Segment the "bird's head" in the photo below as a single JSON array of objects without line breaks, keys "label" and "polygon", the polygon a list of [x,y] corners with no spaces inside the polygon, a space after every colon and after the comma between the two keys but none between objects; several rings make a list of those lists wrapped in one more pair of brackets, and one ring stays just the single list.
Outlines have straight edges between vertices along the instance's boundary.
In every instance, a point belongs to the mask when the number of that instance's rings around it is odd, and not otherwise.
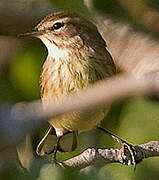
[{"label": "bird's head", "polygon": [[35,27],[33,32],[25,34],[27,35],[31,35],[40,38],[42,41],[46,46],[48,50],[50,55],[53,56],[59,55],[59,51],[63,50],[67,51],[68,50],[70,51],[76,49],[80,50],[84,47],[95,49],[98,48],[102,48],[106,46],[105,42],[99,33],[95,25],[89,21],[81,17],[76,14],[68,12],[57,12],[51,14],[47,16]]}]

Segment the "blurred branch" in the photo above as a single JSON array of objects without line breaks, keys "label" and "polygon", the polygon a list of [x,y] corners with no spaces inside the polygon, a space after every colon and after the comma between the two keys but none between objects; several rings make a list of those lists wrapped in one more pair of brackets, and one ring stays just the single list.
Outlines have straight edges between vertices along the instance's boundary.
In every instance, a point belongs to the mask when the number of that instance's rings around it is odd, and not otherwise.
[{"label": "blurred branch", "polygon": [[85,5],[89,10],[93,10],[93,0],[83,0]]},{"label": "blurred branch", "polygon": [[159,26],[158,22],[159,18],[159,13],[155,10],[148,6],[146,1],[142,1],[134,0],[135,1],[127,0],[128,1],[122,0],[118,0],[119,2],[123,7],[125,9],[131,14],[134,19],[135,19],[143,25],[149,30],[152,32],[156,33],[159,37]]},{"label": "blurred branch", "polygon": [[16,53],[18,49],[20,46],[20,44],[18,40],[14,38],[9,38],[4,36],[0,36],[0,47],[4,47],[2,48],[0,48],[0,71],[3,67],[3,65],[7,64],[10,57],[10,60],[12,56],[13,57]]},{"label": "blurred branch", "polygon": [[121,70],[130,74],[131,73],[135,76],[136,76],[140,77],[141,75],[150,71],[158,71],[159,63],[159,53],[158,55],[159,49],[159,43],[155,40],[149,35],[145,33],[136,31],[130,26],[108,17],[104,16],[97,16],[98,25],[99,29],[107,43],[108,48],[114,58],[115,62]]},{"label": "blurred branch", "polygon": [[47,2],[29,1],[25,2],[27,1],[16,0],[12,1],[1,0],[0,3],[0,35],[4,35],[17,36],[17,34],[19,34],[23,32],[29,31],[46,15],[53,11],[53,8],[51,4]]},{"label": "blurred branch", "polygon": [[0,147],[2,148],[8,145],[16,145],[24,136],[28,131],[33,131],[39,127],[41,123],[49,119],[62,114],[73,111],[82,110],[87,110],[95,107],[99,107],[105,104],[110,104],[129,97],[136,95],[147,95],[156,93],[159,94],[159,77],[158,72],[153,72],[145,75],[140,78],[137,78],[133,76],[129,76],[126,74],[120,75],[113,77],[108,80],[106,80],[96,83],[87,89],[80,92],[77,95],[65,97],[61,99],[57,102],[53,101],[45,111],[43,109],[40,101],[36,101],[29,103],[18,103],[13,106],[9,105],[3,105],[0,109],[0,136],[3,141],[0,142]]},{"label": "blurred branch", "polygon": [[[87,166],[96,164],[101,163],[99,164],[103,163],[104,165],[110,163],[119,163],[129,165],[134,165],[132,164],[131,163],[131,155],[127,149],[126,150],[123,144],[122,147],[119,149],[98,149],[90,148],[84,151],[84,152],[77,156],[65,161],[63,164],[67,167],[79,168],[80,169],[87,167]],[[136,162],[138,163],[147,158],[152,157],[159,156],[159,141],[152,141],[145,144],[140,145],[136,146],[133,146],[135,154],[134,155]]]}]

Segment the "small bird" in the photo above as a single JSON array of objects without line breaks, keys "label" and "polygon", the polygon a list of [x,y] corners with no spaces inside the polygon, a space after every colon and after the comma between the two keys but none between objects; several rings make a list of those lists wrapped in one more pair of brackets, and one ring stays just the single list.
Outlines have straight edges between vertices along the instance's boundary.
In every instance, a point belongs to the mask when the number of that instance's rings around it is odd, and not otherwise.
[{"label": "small bird", "polygon": [[[52,101],[58,101],[58,99],[70,94],[73,96],[83,89],[85,89],[92,84],[103,79],[108,78],[116,74],[116,68],[111,55],[107,48],[106,43],[98,31],[97,27],[91,22],[73,13],[67,12],[56,12],[47,16],[35,27],[34,32],[27,34],[32,35],[40,39],[45,45],[48,51],[48,55],[44,63],[40,77],[41,97],[43,108],[46,109]],[[97,127],[102,119],[105,117],[110,107],[109,105],[101,107],[96,107],[96,109],[83,111],[78,111],[64,114],[50,120],[48,130],[40,142],[36,151],[38,155],[50,154],[56,151],[69,152],[74,150],[77,145],[77,135],[78,131],[86,131]]]}]

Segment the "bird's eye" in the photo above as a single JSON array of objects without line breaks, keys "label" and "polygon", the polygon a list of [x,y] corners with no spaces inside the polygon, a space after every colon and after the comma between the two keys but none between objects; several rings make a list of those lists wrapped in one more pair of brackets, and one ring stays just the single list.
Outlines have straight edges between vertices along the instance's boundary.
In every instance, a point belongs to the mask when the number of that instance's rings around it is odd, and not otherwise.
[{"label": "bird's eye", "polygon": [[64,25],[64,23],[62,22],[56,22],[53,26],[53,30],[60,30]]}]

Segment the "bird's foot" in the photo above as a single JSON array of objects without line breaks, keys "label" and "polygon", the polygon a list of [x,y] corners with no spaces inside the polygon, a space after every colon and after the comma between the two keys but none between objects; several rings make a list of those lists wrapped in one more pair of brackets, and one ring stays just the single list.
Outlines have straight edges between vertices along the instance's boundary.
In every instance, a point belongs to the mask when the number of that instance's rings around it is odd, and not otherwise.
[{"label": "bird's foot", "polygon": [[57,154],[57,148],[55,148],[53,152],[51,154],[51,164],[56,165],[62,167],[64,167],[63,163],[57,160],[56,156]]},{"label": "bird's foot", "polygon": [[121,163],[127,165],[133,165],[134,167],[134,171],[136,168],[136,163],[137,165],[136,156],[136,151],[133,145],[132,145],[128,143],[124,140],[115,135],[108,131],[100,127],[98,127],[98,129],[110,136],[118,142],[121,146],[122,152],[123,150],[123,154],[122,158]]}]

